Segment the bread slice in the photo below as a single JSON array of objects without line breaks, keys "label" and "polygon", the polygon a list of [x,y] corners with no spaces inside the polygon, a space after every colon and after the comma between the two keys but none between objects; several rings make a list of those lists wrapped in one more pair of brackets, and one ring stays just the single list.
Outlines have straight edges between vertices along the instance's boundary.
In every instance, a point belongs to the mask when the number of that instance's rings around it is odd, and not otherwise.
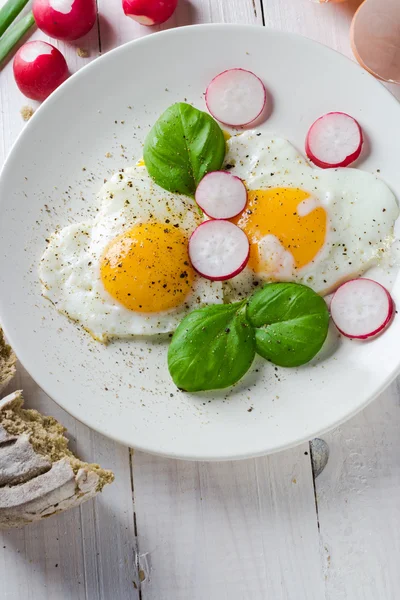
[{"label": "bread slice", "polygon": [[16,357],[12,349],[5,341],[2,329],[0,327],[0,393],[6,386],[10,381],[15,374],[15,369]]},{"label": "bread slice", "polygon": [[99,465],[82,462],[68,449],[68,441],[64,434],[66,430],[57,420],[50,416],[44,416],[35,410],[23,409],[22,391],[16,391],[0,401],[0,528],[19,527],[76,506],[89,499],[102,490],[104,486],[114,480],[113,472],[102,469]]}]

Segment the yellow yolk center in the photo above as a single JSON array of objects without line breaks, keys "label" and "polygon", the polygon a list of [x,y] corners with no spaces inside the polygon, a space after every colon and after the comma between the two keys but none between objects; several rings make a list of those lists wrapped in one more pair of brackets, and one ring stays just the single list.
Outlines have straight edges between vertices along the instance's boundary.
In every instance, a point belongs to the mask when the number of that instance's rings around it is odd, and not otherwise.
[{"label": "yellow yolk center", "polygon": [[250,244],[250,252],[249,267],[256,272],[263,272],[263,262],[258,249],[258,243],[265,235],[273,235],[279,240],[283,247],[293,255],[296,269],[301,269],[313,259],[324,244],[327,224],[327,216],[323,207],[315,207],[307,214],[301,217],[302,211],[298,214],[299,204],[311,198],[309,193],[297,188],[272,188],[263,190],[252,190],[248,192],[248,201],[245,209],[239,216],[231,220],[247,233]]},{"label": "yellow yolk center", "polygon": [[188,239],[179,229],[169,225],[160,223],[138,224],[128,231],[120,235],[110,242],[104,252],[101,262],[101,278],[105,288],[113,298],[132,311],[153,313],[169,310],[182,304],[191,290],[195,274],[190,264],[188,254]]}]

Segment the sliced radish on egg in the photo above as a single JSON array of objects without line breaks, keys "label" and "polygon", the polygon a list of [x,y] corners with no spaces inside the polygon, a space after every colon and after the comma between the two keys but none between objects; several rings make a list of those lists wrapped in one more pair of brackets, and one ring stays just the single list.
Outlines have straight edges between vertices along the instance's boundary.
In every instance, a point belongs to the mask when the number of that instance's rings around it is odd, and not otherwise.
[{"label": "sliced radish on egg", "polygon": [[199,184],[196,190],[195,197],[196,202],[206,215],[214,219],[229,219],[234,217],[241,213],[246,206],[247,198],[247,191],[243,181],[239,178],[231,174],[224,171],[215,171],[205,175]]},{"label": "sliced radish on egg", "polygon": [[193,267],[199,274],[208,279],[216,281],[228,280],[241,272],[247,264],[249,257],[249,242],[245,233],[238,227],[229,221],[225,220],[210,220],[204,222],[197,227],[190,237],[188,250],[190,259]]},{"label": "sliced radish on egg", "polygon": [[376,282],[366,278],[359,278],[347,282],[341,285],[335,293],[331,301],[330,308],[331,316],[337,328],[344,336],[357,339],[366,339],[380,333],[390,322],[394,312],[394,303],[390,294],[383,286]]},{"label": "sliced radish on egg", "polygon": [[68,67],[64,57],[58,49],[48,43],[41,41],[33,41],[25,44],[19,49],[15,56],[13,64],[14,77],[20,91],[26,96],[34,100],[42,101],[48,97],[68,76]]},{"label": "sliced radish on egg", "polygon": [[250,71],[239,68],[234,68],[221,73],[214,78],[209,85],[206,91],[206,102],[208,110],[215,119],[227,125],[234,126],[243,126],[249,124],[259,117],[265,108],[267,96],[265,87],[260,78]]},{"label": "sliced radish on egg", "polygon": [[361,128],[357,121],[352,117],[345,113],[339,112],[331,112],[321,117],[314,122],[308,132],[306,140],[306,154],[313,163],[322,168],[331,168],[348,166],[358,158],[361,152],[363,143],[363,137]]},{"label": "sliced radish on egg", "polygon": [[178,0],[123,0],[122,3],[123,9],[126,16],[130,17],[142,25],[151,26],[163,23],[169,19],[176,9]]},{"label": "sliced radish on egg", "polygon": [[35,20],[39,28],[48,35],[54,38],[62,40],[75,40],[87,34],[92,28],[96,21],[96,0],[34,0],[32,9]]}]

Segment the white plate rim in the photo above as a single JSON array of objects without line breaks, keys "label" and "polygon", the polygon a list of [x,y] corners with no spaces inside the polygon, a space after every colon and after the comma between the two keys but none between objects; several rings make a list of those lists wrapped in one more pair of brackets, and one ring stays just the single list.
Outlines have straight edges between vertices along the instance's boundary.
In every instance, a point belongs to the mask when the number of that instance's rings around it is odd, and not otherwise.
[{"label": "white plate rim", "polygon": [[[235,29],[239,31],[254,29],[264,30],[267,35],[295,38],[301,43],[320,47],[340,57],[352,65],[354,69],[381,86],[397,106],[398,102],[394,95],[379,81],[361,67],[360,65],[338,51],[321,43],[296,33],[280,31],[259,25],[243,24],[208,23],[183,26],[178,28],[161,31],[133,40],[113,49],[89,63],[73,74],[47,99],[42,103],[33,116],[16,138],[9,151],[5,161],[0,171],[0,181],[6,172],[25,135],[30,129],[44,110],[80,78],[84,77],[87,71],[98,65],[98,61],[105,62],[111,57],[126,51],[126,48],[135,45],[145,45],[155,38],[166,37],[185,34],[187,30],[200,29],[206,31],[210,29]],[[235,455],[199,456],[192,454],[184,455],[179,453],[167,452],[153,449],[155,445],[135,444],[134,449],[152,454],[183,460],[216,461],[241,460],[276,453],[299,445],[325,433],[337,427],[357,414],[378,397],[396,378],[400,373],[400,360],[397,368],[392,371],[371,394],[367,396],[364,402],[340,418],[323,428],[317,428],[307,435],[300,436],[288,443],[258,451],[253,450]],[[103,435],[119,443],[129,446],[131,442],[124,436],[114,435],[108,431],[106,426],[93,426],[90,422],[90,418],[84,418],[66,403],[59,399],[57,390],[52,390],[40,377],[36,378],[31,369],[25,367],[28,361],[18,340],[14,339],[6,323],[2,322],[1,326],[8,342],[16,352],[19,361],[42,390],[62,408],[68,413],[79,421]]]}]

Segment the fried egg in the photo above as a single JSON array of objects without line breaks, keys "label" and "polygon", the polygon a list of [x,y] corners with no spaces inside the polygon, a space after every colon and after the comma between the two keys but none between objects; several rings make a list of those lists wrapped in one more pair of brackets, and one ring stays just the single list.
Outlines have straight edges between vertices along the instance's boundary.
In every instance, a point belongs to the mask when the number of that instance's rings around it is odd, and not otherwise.
[{"label": "fried egg", "polygon": [[224,168],[245,181],[248,191],[248,202],[243,212],[232,220],[247,233],[250,244],[250,259],[246,269],[228,283],[228,299],[250,294],[253,283],[269,281],[293,281],[306,284],[320,294],[327,294],[345,280],[362,273],[373,265],[378,263],[393,241],[393,227],[399,213],[397,202],[392,192],[385,183],[372,174],[351,168],[314,169],[288,141],[255,131],[247,131],[229,139]]},{"label": "fried egg", "polygon": [[102,188],[98,196],[99,206],[96,218],[92,221],[69,225],[53,235],[40,262],[39,273],[43,288],[43,295],[51,300],[58,310],[79,323],[97,339],[103,341],[116,337],[128,337],[135,334],[153,334],[173,331],[185,314],[197,307],[222,302],[222,285],[217,282],[212,282],[197,275],[191,265],[188,256],[188,237],[202,220],[198,207],[191,198],[164,191],[152,181],[144,167],[137,166],[115,174]]}]

